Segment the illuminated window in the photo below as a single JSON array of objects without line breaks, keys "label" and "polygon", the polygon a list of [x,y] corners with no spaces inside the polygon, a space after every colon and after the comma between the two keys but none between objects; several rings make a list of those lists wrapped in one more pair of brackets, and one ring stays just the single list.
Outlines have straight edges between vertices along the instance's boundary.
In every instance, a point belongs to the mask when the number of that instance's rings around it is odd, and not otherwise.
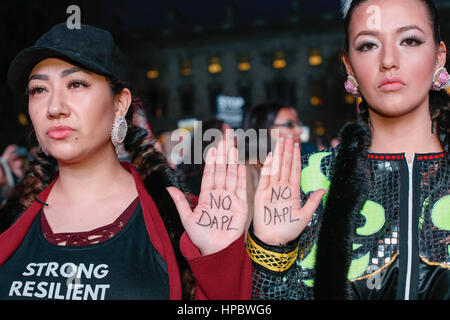
[{"label": "illuminated window", "polygon": [[238,64],[237,66],[238,70],[243,72],[248,71],[252,68],[251,67],[250,61],[248,55],[244,54],[242,54],[238,56]]},{"label": "illuminated window", "polygon": [[348,94],[345,95],[345,103],[348,104],[353,104],[355,101],[355,97],[354,99],[353,95],[348,93]]},{"label": "illuminated window", "polygon": [[324,125],[322,121],[315,121],[314,124],[314,131],[315,135],[320,136],[324,136],[326,132]]},{"label": "illuminated window", "polygon": [[281,69],[285,68],[287,64],[285,54],[283,51],[278,51],[276,52],[275,52],[273,57],[272,64],[273,68],[277,69]]},{"label": "illuminated window", "polygon": [[323,99],[319,97],[315,96],[312,96],[310,99],[310,101],[311,105],[316,106],[322,105],[323,103]]},{"label": "illuminated window", "polygon": [[323,60],[321,54],[320,49],[312,49],[310,52],[309,58],[308,61],[311,66],[318,66],[322,64]]},{"label": "illuminated window", "polygon": [[360,104],[362,102],[362,98],[360,97],[355,98],[354,96],[348,93],[345,96],[345,103],[348,104],[353,104],[355,103]]},{"label": "illuminated window", "polygon": [[450,96],[450,85],[448,85],[444,88],[448,95],[449,94]]},{"label": "illuminated window", "polygon": [[147,71],[147,78],[150,79],[157,79],[159,76],[159,71],[155,69],[151,69]]},{"label": "illuminated window", "polygon": [[192,75],[192,64],[190,59],[182,59],[180,63],[180,72],[182,76],[187,77]]},{"label": "illuminated window", "polygon": [[211,74],[217,74],[221,72],[222,71],[222,67],[220,63],[220,58],[217,56],[213,56],[209,58],[208,71]]},{"label": "illuminated window", "polygon": [[167,114],[168,96],[167,90],[154,83],[147,89],[146,96],[146,100],[148,100],[150,109],[148,115],[156,117],[161,117]]},{"label": "illuminated window", "polygon": [[324,104],[325,87],[326,85],[324,79],[318,78],[320,79],[310,79],[310,104],[313,106],[320,106]]},{"label": "illuminated window", "polygon": [[22,125],[24,126],[28,124],[28,120],[27,116],[24,113],[20,113],[18,116],[18,122]]}]

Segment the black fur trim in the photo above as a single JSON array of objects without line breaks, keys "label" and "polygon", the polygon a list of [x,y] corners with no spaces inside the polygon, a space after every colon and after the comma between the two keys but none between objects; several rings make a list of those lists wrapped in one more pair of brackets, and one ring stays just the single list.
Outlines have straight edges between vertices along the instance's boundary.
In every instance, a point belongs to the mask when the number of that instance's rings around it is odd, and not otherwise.
[{"label": "black fur trim", "polygon": [[324,210],[319,235],[315,269],[314,299],[345,299],[349,298],[346,287],[348,270],[351,258],[350,254],[352,249],[349,235],[351,231],[351,218],[353,214],[361,209],[363,196],[367,193],[368,189],[367,151],[371,143],[371,134],[369,129],[365,124],[357,123],[348,124],[341,130],[340,137],[342,142],[336,159],[335,170],[331,183],[327,200]]},{"label": "black fur trim", "polygon": [[154,201],[168,233],[172,244],[181,274],[183,299],[192,299],[192,287],[195,286],[195,278],[186,260],[182,254],[180,248],[180,239],[184,229],[181,222],[178,211],[170,195],[165,187],[174,186],[185,192],[189,202],[192,202],[186,191],[187,190],[181,177],[178,173],[169,168],[165,169],[161,169],[153,171],[151,173],[144,181],[145,188]]}]

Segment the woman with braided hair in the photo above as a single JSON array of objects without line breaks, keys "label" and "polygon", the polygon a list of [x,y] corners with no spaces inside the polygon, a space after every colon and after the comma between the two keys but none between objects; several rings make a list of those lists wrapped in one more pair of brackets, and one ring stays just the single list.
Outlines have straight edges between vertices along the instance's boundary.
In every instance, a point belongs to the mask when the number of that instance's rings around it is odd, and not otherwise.
[{"label": "woman with braided hair", "polygon": [[450,299],[450,99],[443,89],[450,77],[444,67],[446,62],[446,47],[441,38],[437,11],[432,0],[346,0],[342,4],[346,39],[343,60],[348,76],[345,89],[361,99],[357,121],[345,125],[340,134],[341,144],[337,147],[303,157],[300,165],[300,152],[290,139],[278,144],[273,156],[266,160],[258,189],[255,196],[255,212],[252,229],[248,236],[247,248],[253,264],[253,299]]},{"label": "woman with braided hair", "polygon": [[[139,127],[129,127],[133,110],[140,102],[132,94],[127,83],[124,58],[108,31],[84,24],[80,29],[68,29],[64,22],[55,26],[38,40],[35,45],[19,53],[10,66],[8,81],[13,90],[26,91],[30,116],[40,152],[1,210],[0,259],[0,299],[63,299],[67,300],[114,299],[175,299],[190,298],[194,288],[182,284],[179,274],[192,271],[196,279],[195,297],[199,299],[234,299],[250,297],[249,272],[237,273],[235,269],[222,269],[222,262],[233,254],[238,270],[250,270],[250,261],[245,253],[243,230],[246,218],[245,169],[236,163],[218,162],[220,158],[233,159],[237,151],[228,138],[208,153],[203,182],[198,201],[188,194],[164,158],[147,139],[147,131]],[[195,219],[204,212],[211,217],[222,216],[221,227],[205,227],[204,219],[198,224]],[[223,208],[207,206],[211,198],[221,196],[226,205],[226,220]],[[124,149],[130,153],[132,162],[120,162],[117,156]],[[227,181],[226,186],[214,182]]]}]

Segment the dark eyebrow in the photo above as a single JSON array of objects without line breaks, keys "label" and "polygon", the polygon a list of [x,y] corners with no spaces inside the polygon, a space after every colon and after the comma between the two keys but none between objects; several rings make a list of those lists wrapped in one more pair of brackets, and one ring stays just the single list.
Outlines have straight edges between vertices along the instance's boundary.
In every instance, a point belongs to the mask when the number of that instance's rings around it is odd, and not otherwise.
[{"label": "dark eyebrow", "polygon": [[355,39],[362,35],[378,36],[379,34],[379,32],[377,31],[364,30],[360,32],[359,32],[355,38]]},{"label": "dark eyebrow", "polygon": [[[405,32],[412,29],[416,29],[420,31],[425,34],[425,33],[422,29],[415,25],[407,25],[409,26],[405,26],[398,28],[396,32],[397,34]],[[355,39],[362,35],[376,36],[380,35],[378,31],[364,30],[360,32],[359,32],[355,38]]]},{"label": "dark eyebrow", "polygon": [[47,75],[41,74],[34,74],[27,80],[30,81],[34,79],[41,80],[47,80],[49,79]]},{"label": "dark eyebrow", "polygon": [[[92,73],[84,69],[77,67],[72,67],[61,71],[60,75],[61,77],[62,78],[76,72],[84,72],[90,74]],[[48,75],[42,74],[34,74],[27,80],[30,81],[34,79],[39,80],[49,80],[49,79]]]},{"label": "dark eyebrow", "polygon": [[400,33],[405,32],[412,29],[416,29],[420,31],[425,34],[425,33],[422,29],[415,25],[411,25],[407,26],[401,27],[397,29],[397,33]]},{"label": "dark eyebrow", "polygon": [[77,67],[71,67],[71,68],[63,70],[60,74],[61,78],[62,78],[70,74],[77,72],[84,72],[90,74],[91,74],[90,72],[84,69]]}]

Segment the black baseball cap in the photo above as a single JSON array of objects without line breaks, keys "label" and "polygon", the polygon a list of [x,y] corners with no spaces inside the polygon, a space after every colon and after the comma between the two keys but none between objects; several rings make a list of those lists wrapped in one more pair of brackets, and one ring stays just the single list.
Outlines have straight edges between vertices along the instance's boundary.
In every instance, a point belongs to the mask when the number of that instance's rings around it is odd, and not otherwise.
[{"label": "black baseball cap", "polygon": [[82,24],[80,29],[69,29],[65,22],[56,25],[40,37],[33,46],[23,50],[15,57],[10,66],[8,73],[8,84],[15,91],[24,90],[27,83],[29,74],[36,64],[48,58],[59,58],[73,64],[98,74],[125,81],[127,80],[127,62],[125,57],[118,47],[115,45],[114,40],[110,32],[90,25]]}]

